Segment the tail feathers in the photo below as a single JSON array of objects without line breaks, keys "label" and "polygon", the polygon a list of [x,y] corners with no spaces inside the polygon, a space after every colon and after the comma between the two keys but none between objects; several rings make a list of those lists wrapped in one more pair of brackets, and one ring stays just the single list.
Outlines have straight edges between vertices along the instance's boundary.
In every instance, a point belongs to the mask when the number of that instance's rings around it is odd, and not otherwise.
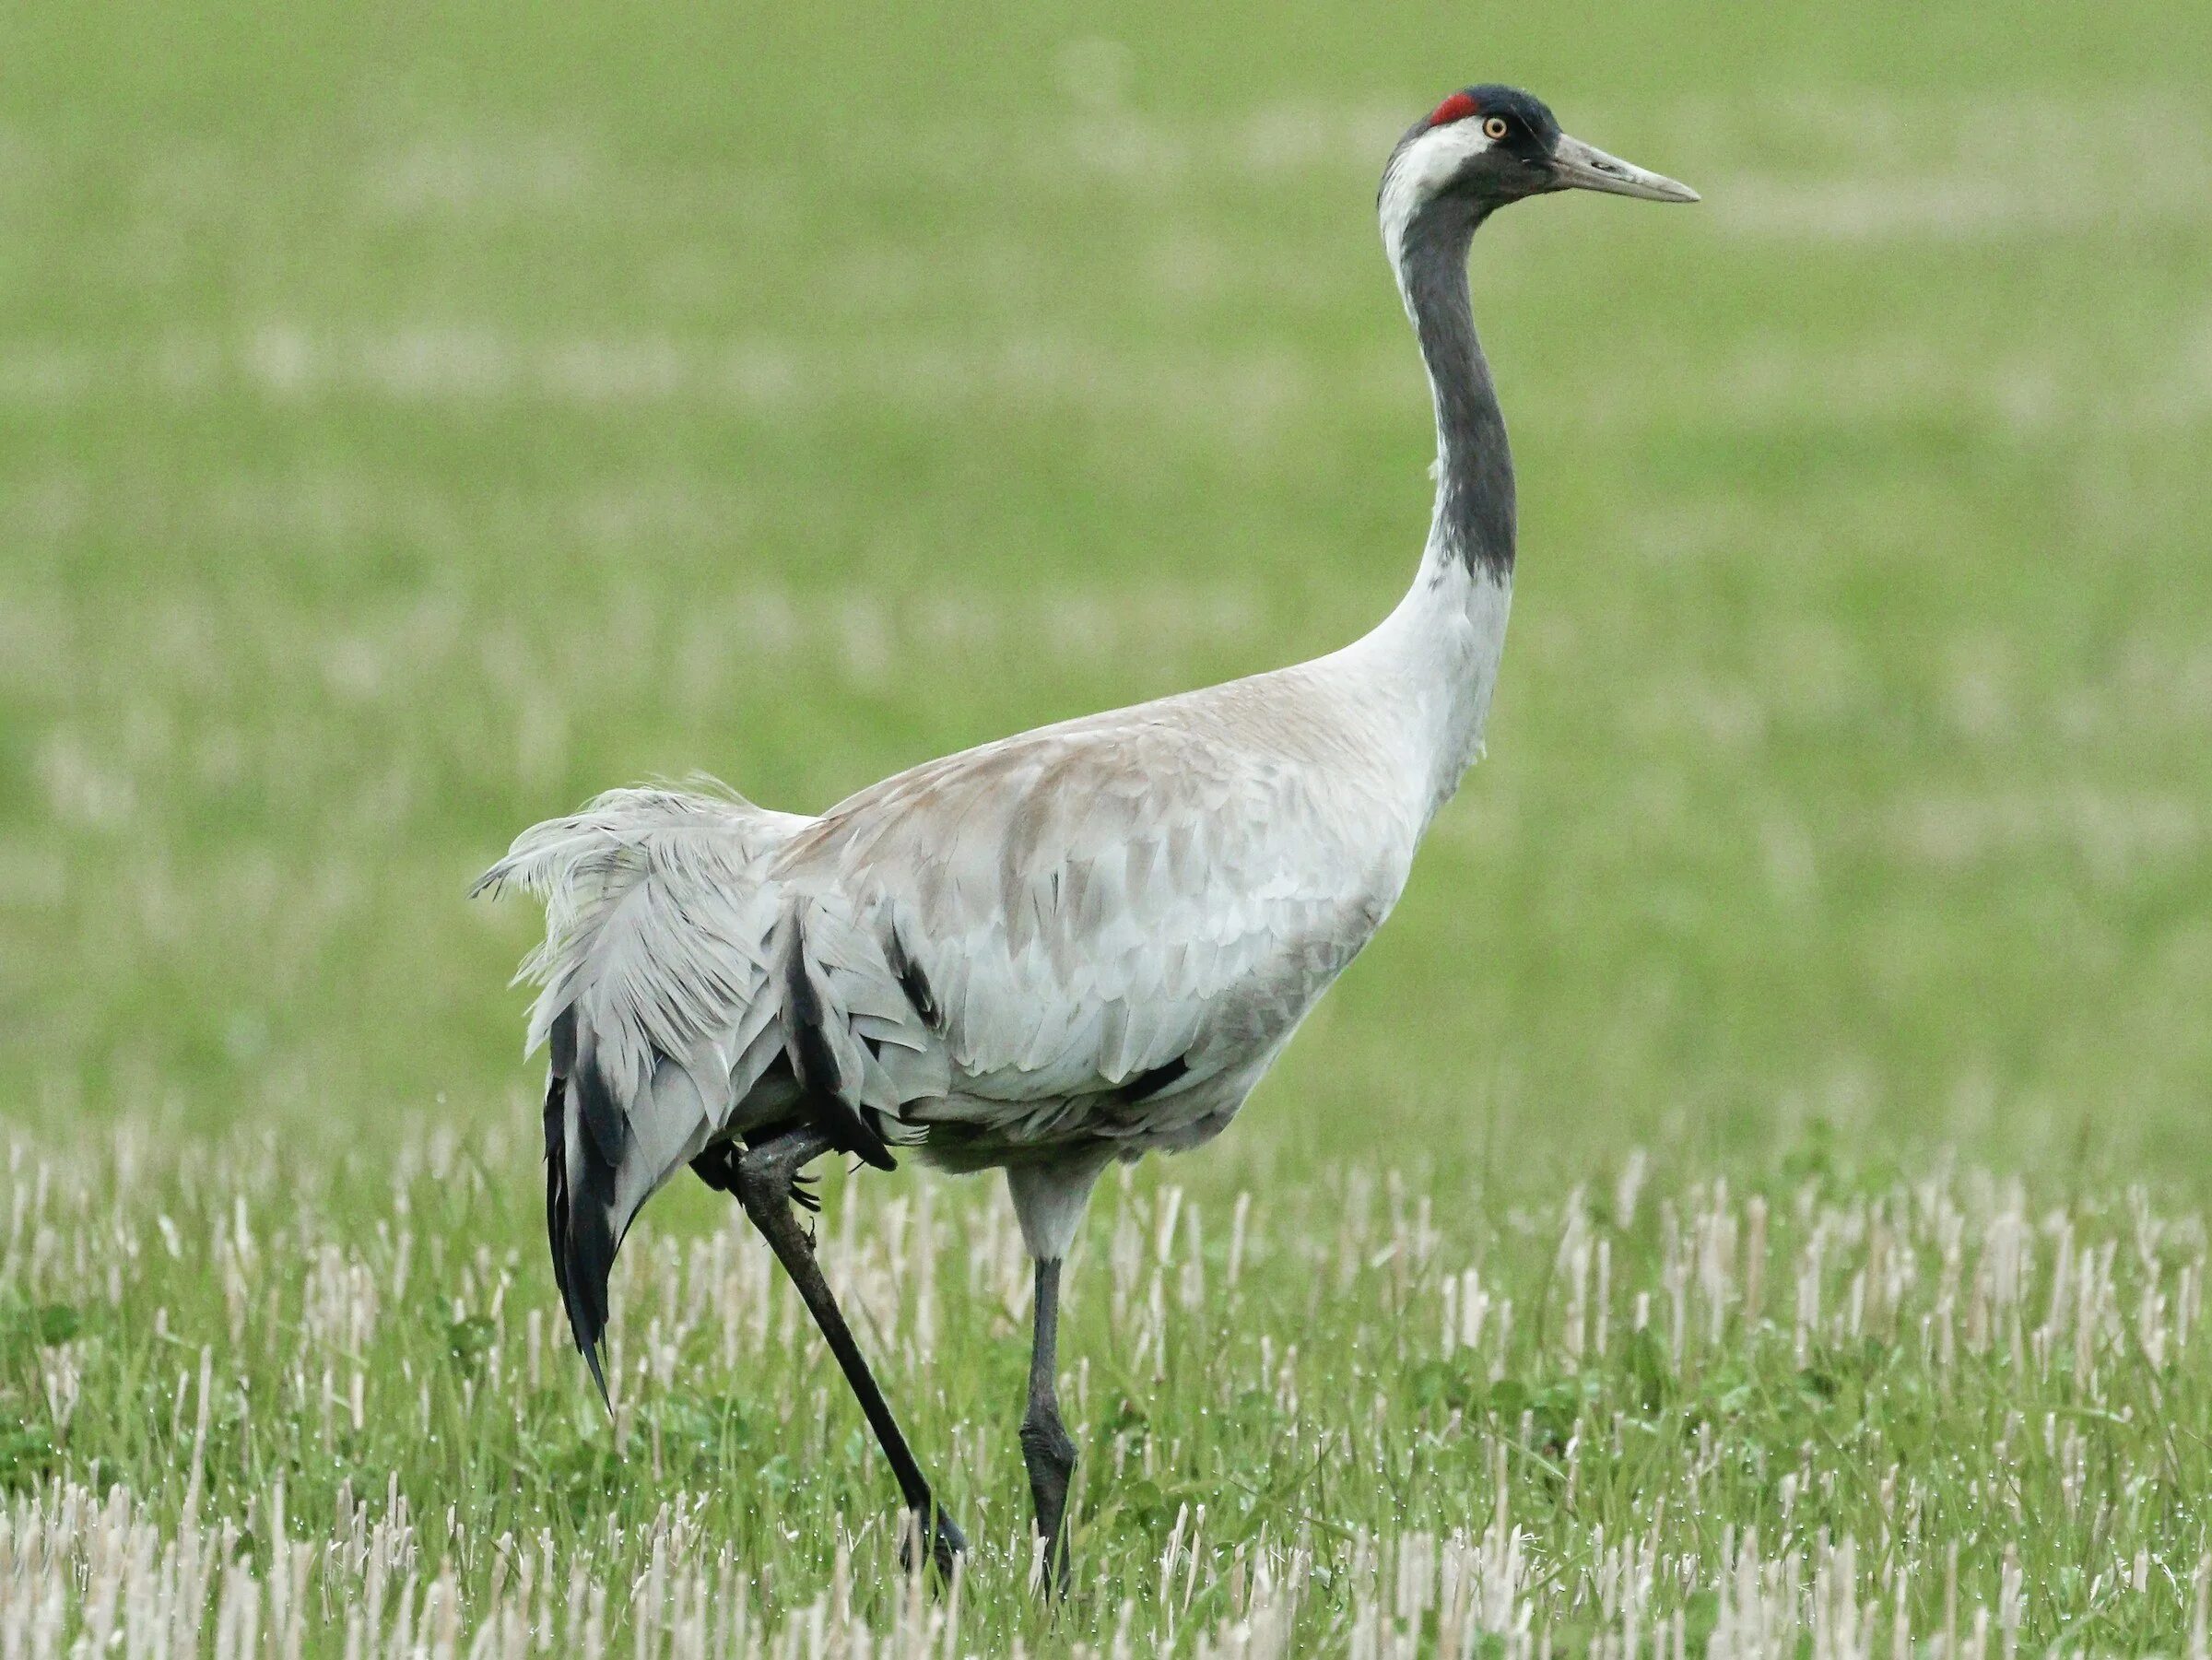
[{"label": "tail feathers", "polygon": [[[605,1155],[594,1133],[576,1134],[570,1113],[573,1102],[578,1119],[588,1123],[593,1116],[582,1102],[606,1091],[589,1060],[565,1073],[557,1067],[550,1077],[543,1114],[547,1183],[546,1219],[554,1275],[576,1344],[610,1413],[613,1407],[600,1354],[608,1320],[608,1281],[618,1243],[613,1217],[617,1168]],[[571,1016],[557,1022],[555,1054],[575,1057]]]},{"label": "tail feathers", "polygon": [[655,1190],[700,1153],[718,1122],[687,1067],[663,1059],[646,1092],[625,1106],[616,1096],[588,1029],[572,1009],[557,1017],[550,1037],[554,1064],[543,1112],[547,1175],[547,1229],[556,1281],[575,1339],[605,1399],[609,1395],[602,1362],[610,1310],[609,1283],[614,1261],[630,1223]]},{"label": "tail feathers", "polygon": [[648,1089],[658,1058],[675,1055],[698,1067],[703,1091],[712,1092],[710,1073],[728,1070],[768,1011],[761,1005],[765,944],[775,904],[764,875],[766,859],[806,819],[758,807],[732,795],[643,788],[608,792],[578,814],[534,826],[480,878],[471,892],[495,894],[512,886],[539,897],[547,906],[547,938],[524,962],[516,980],[541,985],[525,1036],[526,1054],[547,1040],[559,1015],[580,1006],[610,1086],[625,1101]]},{"label": "tail feathers", "polygon": [[548,1043],[552,1065],[544,1111],[547,1240],[568,1320],[604,1396],[607,1394],[602,1361],[611,1266],[627,1226],[653,1190],[704,1144],[770,1064],[780,1040],[764,957],[776,899],[765,875],[766,860],[806,819],[767,811],[710,784],[686,791],[658,787],[609,792],[575,815],[528,829],[476,886],[479,893],[515,886],[545,900],[547,935],[518,977],[540,983],[525,1048]]},{"label": "tail feathers", "polygon": [[512,884],[544,898],[547,937],[522,971],[543,987],[532,1015],[529,1047],[547,1042],[553,1064],[544,1107],[547,1241],[569,1324],[604,1396],[609,1273],[628,1225],[659,1185],[731,1128],[732,1114],[783,1056],[798,1107],[815,1115],[838,1146],[885,1170],[895,1167],[891,1148],[927,1133],[900,1116],[904,1102],[945,1095],[950,1065],[937,992],[898,944],[889,961],[875,924],[842,894],[788,896],[771,870],[773,855],[806,820],[724,796],[662,789],[611,792],[577,815],[527,830],[477,886],[480,892]]}]

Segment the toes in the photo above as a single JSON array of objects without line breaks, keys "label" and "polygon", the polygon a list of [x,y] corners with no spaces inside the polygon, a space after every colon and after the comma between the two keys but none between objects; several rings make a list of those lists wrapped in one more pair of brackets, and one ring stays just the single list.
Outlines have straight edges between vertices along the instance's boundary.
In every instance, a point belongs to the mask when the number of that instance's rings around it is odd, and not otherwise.
[{"label": "toes", "polygon": [[960,1529],[947,1519],[939,1516],[933,1544],[933,1554],[937,1572],[947,1579],[951,1576],[956,1559],[966,1552],[968,1544]]},{"label": "toes", "polygon": [[948,1517],[940,1513],[935,1517],[933,1530],[929,1518],[919,1513],[910,1513],[910,1525],[903,1530],[900,1547],[900,1560],[902,1570],[912,1572],[913,1568],[913,1548],[916,1538],[926,1529],[931,1529],[930,1552],[931,1564],[939,1575],[949,1580],[957,1559],[968,1550],[968,1543],[960,1528]]}]

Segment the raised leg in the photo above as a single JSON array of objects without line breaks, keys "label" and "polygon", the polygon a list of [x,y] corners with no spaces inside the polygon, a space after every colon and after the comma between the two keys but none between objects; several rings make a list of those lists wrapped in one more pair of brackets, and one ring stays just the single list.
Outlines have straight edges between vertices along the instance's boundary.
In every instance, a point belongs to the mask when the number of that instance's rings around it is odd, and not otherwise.
[{"label": "raised leg", "polygon": [[1068,1570],[1064,1522],[1069,1484],[1077,1453],[1061,1419],[1056,1396],[1056,1361],[1060,1261],[1039,1259],[1035,1266],[1034,1327],[1027,1406],[1019,1434],[1031,1490],[1039,1535],[1046,1541],[1047,1583],[1055,1594],[1065,1590]]},{"label": "raised leg", "polygon": [[[928,1540],[932,1560],[940,1573],[950,1575],[954,1558],[968,1548],[962,1532],[939,1507],[820,1270],[810,1231],[801,1225],[793,1208],[794,1184],[804,1166],[833,1147],[829,1138],[814,1127],[803,1125],[770,1136],[737,1155],[729,1183],[749,1219],[769,1243],[813,1316],[873,1430],[915,1522],[916,1536]],[[912,1566],[909,1547],[901,1546],[901,1560]]]}]

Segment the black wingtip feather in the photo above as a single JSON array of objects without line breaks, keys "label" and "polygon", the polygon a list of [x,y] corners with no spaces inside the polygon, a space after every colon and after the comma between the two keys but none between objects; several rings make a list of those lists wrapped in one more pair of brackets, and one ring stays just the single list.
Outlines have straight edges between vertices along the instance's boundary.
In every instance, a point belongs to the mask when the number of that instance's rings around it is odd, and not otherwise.
[{"label": "black wingtip feather", "polygon": [[[543,1113],[547,1180],[546,1220],[555,1279],[576,1343],[610,1414],[613,1408],[599,1351],[607,1322],[607,1283],[616,1245],[609,1225],[614,1171],[588,1134],[578,1149],[584,1193],[571,1191],[566,1110],[568,1089],[595,1077],[595,1068],[586,1067],[581,1075],[564,1070],[559,1062],[576,1053],[572,1013],[564,1013],[556,1022],[551,1035],[555,1061]],[[580,1093],[580,1111],[591,1098]]]},{"label": "black wingtip feather", "polygon": [[575,1012],[571,1006],[556,1017],[548,1031],[548,1050],[551,1070],[558,1078],[566,1079],[574,1070],[577,1042]]},{"label": "black wingtip feather", "polygon": [[878,1131],[859,1113],[850,1113],[841,1121],[846,1133],[846,1145],[844,1148],[874,1167],[886,1171],[896,1171],[898,1162]]},{"label": "black wingtip feather", "polygon": [[577,1088],[580,1114],[593,1143],[586,1152],[596,1153],[596,1161],[610,1170],[618,1164],[628,1149],[629,1129],[627,1115],[609,1087],[594,1052],[580,1053],[571,1076]]},{"label": "black wingtip feather", "polygon": [[933,989],[922,968],[908,952],[897,929],[890,930],[887,949],[888,964],[903,993],[918,1016],[932,1031],[943,1031],[943,1014]]},{"label": "black wingtip feather", "polygon": [[546,1175],[546,1227],[556,1283],[566,1307],[568,1303],[567,1236],[568,1203],[563,1118],[566,1078],[557,1070],[550,1076],[543,1114]]},{"label": "black wingtip feather", "polygon": [[1185,1075],[1189,1069],[1188,1055],[1179,1055],[1158,1066],[1149,1069],[1126,1080],[1116,1093],[1122,1101],[1128,1104],[1142,1102],[1163,1090]]},{"label": "black wingtip feather", "polygon": [[883,1137],[863,1113],[840,1098],[836,1088],[837,1064],[823,1029],[824,1011],[806,968],[803,926],[795,915],[785,987],[784,1014],[791,1041],[794,1073],[814,1107],[818,1122],[839,1150],[853,1153],[877,1169],[894,1171],[898,1165]]},{"label": "black wingtip feather", "polygon": [[614,1418],[611,1397],[603,1370],[598,1346],[594,1345],[581,1348],[593,1379],[602,1398],[603,1405],[610,1419]]}]

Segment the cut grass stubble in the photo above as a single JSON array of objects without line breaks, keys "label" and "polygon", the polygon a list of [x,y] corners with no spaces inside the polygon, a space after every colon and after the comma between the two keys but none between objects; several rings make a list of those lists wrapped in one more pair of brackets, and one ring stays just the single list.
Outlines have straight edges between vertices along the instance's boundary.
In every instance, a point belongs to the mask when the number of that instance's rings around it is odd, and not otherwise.
[{"label": "cut grass stubble", "polygon": [[1810,1167],[1747,1193],[1630,1158],[1609,1183],[1492,1216],[1480,1195],[1366,1169],[1290,1194],[1110,1183],[1070,1270],[1065,1400],[1079,1448],[1073,1591],[1057,1614],[1039,1604],[1017,1443],[1027,1263],[1004,1200],[980,1184],[832,1183],[826,1264],[977,1549],[939,1596],[901,1577],[888,1482],[799,1304],[735,1216],[681,1199],[627,1249],[617,1277],[610,1425],[589,1395],[503,1177],[528,1155],[510,1136],[429,1132],[385,1184],[368,1167],[253,1136],[197,1145],[130,1124],[69,1146],[14,1143],[0,1280],[10,1432],[0,1451],[0,1623],[59,1650],[82,1634],[128,1652],[601,1653],[621,1639],[669,1655],[769,1653],[816,1631],[848,1653],[994,1652],[1066,1643],[1105,1654],[1537,1653],[1547,1645],[1844,1654],[1940,1638],[1947,1654],[2033,1645],[2183,1648],[2202,1630],[2211,1364],[2204,1330],[2205,1223],[2134,1190],[2050,1200],[1975,1171],[1869,1186]]}]

